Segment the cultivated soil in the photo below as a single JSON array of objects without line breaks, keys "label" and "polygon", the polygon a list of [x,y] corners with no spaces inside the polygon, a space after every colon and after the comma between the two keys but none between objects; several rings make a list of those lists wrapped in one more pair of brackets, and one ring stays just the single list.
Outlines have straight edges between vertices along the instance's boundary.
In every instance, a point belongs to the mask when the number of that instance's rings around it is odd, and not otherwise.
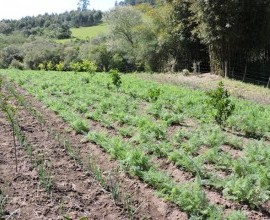
[{"label": "cultivated soil", "polygon": [[[18,118],[21,129],[27,141],[33,148],[32,157],[27,155],[25,147],[18,147],[18,172],[16,172],[15,165],[14,151],[11,128],[1,112],[0,115],[0,136],[1,140],[0,163],[0,184],[2,192],[7,198],[4,214],[6,218],[13,219],[63,219],[65,215],[73,219],[84,217],[91,219],[188,219],[187,214],[174,205],[158,197],[153,189],[136,178],[124,172],[116,161],[112,160],[108,154],[100,147],[86,141],[84,136],[76,133],[58,116],[22,89],[17,87],[18,93],[23,95],[28,100],[25,104],[26,108],[18,108]],[[223,206],[227,212],[237,209],[243,210],[249,219],[270,219],[267,203],[264,210],[253,210],[245,204],[241,204],[224,199],[221,193],[210,188],[205,188],[204,191],[210,203]],[[181,183],[186,183],[194,180],[192,175],[177,167],[166,159],[153,157],[153,162],[162,170],[168,172],[175,181]],[[175,81],[177,75],[167,75],[152,75],[154,80],[165,83],[182,84],[188,85],[190,79],[190,85],[200,88],[199,84],[204,82],[212,77],[217,77],[209,74],[201,77],[195,76],[180,76],[188,79],[183,83],[182,78]],[[52,190],[48,193],[41,184],[37,168],[33,164],[33,158],[44,158],[44,162],[52,177],[53,185]],[[90,160],[99,168],[106,183],[102,185],[97,179],[92,170],[87,169],[87,164]],[[97,122],[89,120],[90,128],[97,130],[103,130],[112,135],[118,135],[117,129],[104,127]],[[77,161],[70,156],[61,140],[67,140],[81,159]],[[221,150],[230,153],[233,158],[241,157],[243,152],[224,145]],[[111,181],[119,183],[119,199],[113,199],[112,192],[110,185]],[[261,94],[253,93],[252,100],[265,104],[270,103],[270,97],[263,98]],[[32,108],[43,116],[42,123],[28,110]],[[172,136],[175,131],[183,125],[171,126],[168,136]],[[194,128],[194,122],[187,122],[186,127]],[[211,87],[214,88],[219,80],[218,77]],[[145,111],[145,102],[140,111]],[[14,105],[19,106],[15,101]],[[226,175],[221,172],[221,176]],[[204,151],[208,148],[200,150]]]},{"label": "cultivated soil", "polygon": [[[27,100],[27,106],[32,106],[43,114],[44,123],[39,123],[37,119],[26,108],[18,108],[18,117],[20,126],[27,141],[33,148],[33,157],[40,157],[44,158],[52,177],[53,183],[52,191],[49,193],[45,192],[40,183],[37,171],[32,165],[31,160],[22,147],[19,148],[18,174],[16,173],[12,143],[11,127],[0,134],[4,137],[9,138],[1,147],[1,152],[5,152],[1,156],[1,188],[5,188],[4,192],[8,198],[4,213],[6,218],[13,219],[62,219],[66,216],[72,219],[78,219],[82,217],[89,219],[126,219],[130,218],[137,219],[187,219],[187,214],[179,210],[176,206],[157,197],[152,189],[147,185],[123,172],[119,172],[119,165],[114,161],[98,146],[88,142],[83,142],[83,136],[71,131],[67,124],[60,119],[56,114],[48,109],[41,103],[21,89],[17,88],[20,94],[23,94]],[[82,161],[88,161],[90,157],[101,170],[102,175],[105,179],[110,176],[119,183],[121,191],[119,193],[122,198],[117,201],[113,200],[110,191],[106,186],[102,187],[95,177],[82,165],[77,163],[71,158],[63,147],[61,143],[55,139],[55,136],[60,136],[68,141],[74,147],[81,157]],[[2,114],[1,118],[5,126],[9,126]],[[19,175],[27,176],[27,181],[23,178],[13,178]],[[130,203],[127,211],[126,201]],[[24,185],[21,186],[21,180],[24,180]],[[4,158],[8,158],[9,165]],[[16,187],[12,185],[16,183]]]}]

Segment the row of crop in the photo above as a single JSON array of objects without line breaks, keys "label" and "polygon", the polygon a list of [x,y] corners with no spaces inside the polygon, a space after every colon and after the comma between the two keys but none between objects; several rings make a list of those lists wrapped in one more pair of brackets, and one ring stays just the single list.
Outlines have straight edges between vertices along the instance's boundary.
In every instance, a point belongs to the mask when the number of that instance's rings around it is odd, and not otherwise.
[{"label": "row of crop", "polygon": [[[130,158],[130,162],[128,159],[128,163],[125,159],[124,163],[124,164],[128,164],[129,171],[134,172],[136,172],[133,174],[139,175],[142,179],[141,174],[141,168],[140,163],[144,164],[145,160],[146,157],[141,157],[145,153],[138,148],[135,152],[131,151],[130,150],[127,146],[123,147],[122,147],[119,154],[123,153],[124,157],[125,158]],[[162,190],[160,191],[166,190],[166,195],[167,193],[170,198],[170,194],[174,199],[174,203],[175,202],[181,206],[184,210],[191,212],[191,214],[198,214],[197,212],[202,208],[201,204],[200,207],[195,209],[193,206],[191,211],[186,209],[188,208],[185,208],[185,202],[189,200],[187,199],[183,200],[181,205],[178,200],[183,197],[180,195],[183,195],[190,191],[190,189],[185,191],[185,186],[182,190],[182,188],[175,188],[175,186],[173,186],[168,189],[164,186],[164,184],[168,185],[172,185],[170,183],[166,182],[163,183],[163,178],[160,184],[162,183],[163,185],[159,186],[160,185],[152,185],[158,189],[162,188]],[[54,109],[72,125],[74,121],[71,120],[79,120],[79,116],[72,112],[72,108],[67,110],[68,106],[63,104],[62,108]],[[143,167],[143,171],[148,172],[154,172],[151,168],[154,166],[149,164],[146,166],[141,166]],[[154,175],[149,175],[153,178],[155,176],[163,176],[157,173],[154,173]],[[58,97],[54,100],[54,104],[58,102],[60,98]],[[205,201],[203,197],[199,196],[202,199],[203,205]],[[111,141],[108,145],[113,147]],[[120,156],[116,158],[119,160],[122,160]],[[209,212],[202,215],[204,215],[209,216]],[[111,140],[113,138],[109,138],[107,141]],[[128,153],[132,155],[128,156],[127,154]],[[139,166],[139,172],[137,169]],[[147,181],[149,183],[148,181],[151,181],[151,179]],[[195,205],[196,208],[198,205]],[[104,142],[102,145],[104,146]],[[46,103],[49,104],[51,103]]]},{"label": "row of crop", "polygon": [[[79,165],[92,174],[95,179],[99,182],[101,187],[108,192],[110,192],[113,199],[115,203],[125,210],[130,219],[133,219],[136,214],[135,200],[134,202],[132,196],[129,192],[123,192],[120,188],[120,183],[113,179],[117,179],[117,174],[112,171],[105,175],[102,171],[98,166],[96,161],[90,154],[83,158],[80,154],[78,150],[74,148],[67,138],[62,135],[53,128],[48,125],[41,112],[31,106],[31,104],[25,100],[23,96],[19,94],[11,84],[7,84],[6,88],[12,97],[16,99],[19,104],[41,124],[43,128],[47,127],[46,128],[50,135],[54,140],[58,142],[59,146],[65,149],[66,153]],[[43,165],[44,157],[37,157],[40,159],[34,160],[35,164],[37,161],[39,165],[39,171],[41,183],[49,193],[52,188],[53,184],[52,180],[51,175],[46,175],[51,170],[47,171]],[[33,150],[31,145],[24,140],[24,145],[32,161],[33,155]],[[68,112],[68,118],[72,118]],[[69,218],[65,216],[65,218]]]},{"label": "row of crop", "polygon": [[[212,134],[214,138],[207,140],[200,140],[196,135],[191,138],[189,142],[180,145],[179,149],[170,148],[170,141],[157,144],[149,140],[156,139],[162,139],[165,133],[163,129],[151,122],[151,118],[139,116],[140,117],[132,117],[132,115],[123,105],[126,103],[127,108],[132,105],[126,98],[122,103],[117,100],[121,100],[120,96],[111,97],[109,92],[105,90],[102,85],[106,84],[106,81],[99,82],[97,77],[92,81],[97,83],[95,84],[87,83],[87,90],[84,90],[82,84],[81,84],[78,92],[73,86],[73,94],[68,93],[65,95],[71,99],[65,105],[58,99],[48,103],[49,105],[53,105],[56,111],[63,110],[69,108],[73,111],[77,111],[76,106],[85,105],[86,112],[88,105],[83,101],[87,99],[90,104],[94,101],[99,104],[95,107],[100,109],[93,119],[104,121],[105,115],[117,115],[117,113],[123,111],[122,107],[129,116],[129,121],[126,121],[127,125],[129,123],[137,128],[139,135],[137,139],[140,144],[144,144],[144,146],[151,146],[153,151],[159,152],[175,163],[177,165],[184,168],[189,171],[194,173],[198,173],[198,167],[202,167],[205,162],[215,163],[222,168],[227,169],[232,169],[231,164],[232,166],[231,157],[227,154],[220,154],[218,147],[213,146],[217,144],[214,142],[221,138],[214,135],[220,135],[218,132],[214,133],[213,132],[203,133],[199,136],[211,137]],[[239,178],[235,180],[235,175],[233,172],[230,179],[225,179],[222,183],[222,188],[225,195],[235,195],[238,189],[234,187],[234,185],[227,184],[227,182],[238,181]],[[78,128],[87,133],[87,123],[77,119],[78,115],[74,114],[69,120],[65,115],[70,115],[66,112],[61,114],[67,121],[72,121],[71,125],[76,128]],[[193,157],[192,153],[194,153],[203,143],[213,147],[203,155],[197,157]],[[266,196],[254,202],[249,200],[250,196],[245,197],[240,194],[233,198],[240,201],[246,201],[252,204],[258,204],[265,201],[269,198]],[[252,195],[257,191],[258,187],[257,186],[256,191],[252,190],[253,184],[248,184],[248,188]],[[264,187],[259,187],[260,194],[267,194],[267,189]],[[75,104],[75,108],[72,108],[72,100],[78,100],[78,104]],[[216,184],[213,180],[212,182],[216,187],[220,187],[220,182]],[[199,169],[200,174],[206,176],[203,171],[204,170]],[[72,84],[71,81],[66,81],[70,88]],[[248,173],[245,177],[244,182],[249,179]],[[113,122],[109,116],[107,123]],[[77,79],[77,84],[80,77],[76,76],[73,80]],[[91,87],[93,86],[91,93],[87,93]],[[94,95],[95,100],[88,100]],[[54,90],[58,87],[54,85]],[[65,83],[59,79],[62,84]],[[219,140],[219,146],[222,141]],[[161,149],[160,146],[166,146]],[[75,86],[78,86],[75,81]]]}]

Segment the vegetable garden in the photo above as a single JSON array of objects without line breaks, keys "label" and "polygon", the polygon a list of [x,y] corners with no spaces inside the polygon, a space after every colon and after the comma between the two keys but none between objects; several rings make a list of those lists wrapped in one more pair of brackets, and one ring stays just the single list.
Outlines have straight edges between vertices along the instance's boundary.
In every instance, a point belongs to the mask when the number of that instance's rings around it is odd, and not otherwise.
[{"label": "vegetable garden", "polygon": [[[41,183],[47,193],[52,195],[57,194],[57,175],[63,175],[55,163],[54,148],[44,149],[42,154],[35,152],[36,145],[30,146],[33,134],[23,130],[22,125],[28,120],[36,121],[36,128],[41,134],[45,127],[51,127],[48,132],[53,140],[65,149],[61,154],[62,160],[66,158],[91,173],[96,185],[106,190],[114,203],[109,203],[110,211],[116,213],[113,218],[150,219],[156,217],[170,219],[270,219],[270,150],[269,146],[270,136],[270,107],[231,97],[227,94],[223,97],[231,101],[231,115],[227,113],[218,118],[219,111],[211,103],[216,96],[200,91],[142,80],[135,75],[120,75],[116,72],[91,74],[85,73],[33,71],[1,70],[3,95],[10,105],[16,106],[15,114],[18,122],[17,140],[21,140],[20,147],[25,148]],[[161,217],[161,211],[154,216],[155,208],[149,204],[154,198],[171,208]],[[147,187],[149,199],[143,190],[138,194],[134,193],[133,188],[126,185],[129,180]],[[54,128],[58,119],[64,121],[58,135]],[[0,208],[0,214],[5,212],[9,200],[5,199]],[[63,208],[61,215],[68,219],[72,218],[69,211]],[[80,209],[78,216],[87,218],[92,216]],[[84,148],[79,144],[91,144],[92,148]],[[55,112],[46,118],[46,110]],[[69,141],[70,136],[74,137],[77,141]],[[116,169],[105,168],[109,164]],[[18,164],[22,163],[19,152]],[[51,162],[46,163],[46,154]],[[26,116],[20,117],[22,110]],[[66,173],[69,177],[68,169],[63,169]],[[173,210],[178,213],[174,217]],[[72,171],[69,175],[76,175]],[[102,154],[104,161],[100,160]]]}]

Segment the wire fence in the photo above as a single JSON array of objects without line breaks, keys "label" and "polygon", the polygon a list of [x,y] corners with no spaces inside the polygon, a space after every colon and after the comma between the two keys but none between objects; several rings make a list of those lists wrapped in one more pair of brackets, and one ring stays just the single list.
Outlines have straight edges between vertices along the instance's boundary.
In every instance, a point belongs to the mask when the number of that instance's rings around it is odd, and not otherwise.
[{"label": "wire fence", "polygon": [[[223,69],[224,72],[226,77],[241,81],[259,85],[269,88],[270,88],[270,62],[269,64],[261,63],[245,63],[229,64],[228,62],[224,62]],[[198,62],[194,62],[192,66],[190,65],[189,69],[192,69],[194,73],[198,74],[202,73],[211,72],[210,63],[204,62],[205,63]]]}]

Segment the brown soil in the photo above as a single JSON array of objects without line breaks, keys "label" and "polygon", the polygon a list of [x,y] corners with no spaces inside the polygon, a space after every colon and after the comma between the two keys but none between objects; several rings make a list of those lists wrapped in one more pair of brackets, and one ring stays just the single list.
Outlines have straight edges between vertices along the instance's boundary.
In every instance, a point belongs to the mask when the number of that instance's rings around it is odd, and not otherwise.
[{"label": "brown soil", "polygon": [[10,137],[12,137],[11,129],[1,116],[1,140],[3,140],[1,147],[1,152],[3,152],[3,158],[1,158],[1,176],[3,185],[5,194],[10,198],[6,206],[6,217],[10,219],[63,219],[64,216],[68,216],[75,220],[85,216],[89,219],[129,219],[121,208],[116,206],[110,194],[104,190],[94,178],[84,173],[80,166],[75,164],[49,135],[46,131],[42,129],[34,119],[24,111],[18,111],[19,123],[28,142],[33,148],[33,159],[39,155],[43,155],[47,163],[50,164],[50,168],[52,173],[53,187],[51,192],[47,193],[41,185],[37,171],[21,146],[17,155],[19,159],[18,174],[15,170],[14,154]]},{"label": "brown soil", "polygon": [[222,145],[220,148],[225,152],[230,154],[231,155],[233,159],[235,159],[239,157],[243,157],[244,155],[243,151],[237,150],[228,145]]},{"label": "brown soil", "polygon": [[[123,192],[125,192],[132,196],[133,203],[135,206],[134,216],[140,218],[159,219],[187,219],[187,214],[179,210],[176,206],[157,197],[152,189],[148,185],[143,183],[136,179],[130,178],[130,176],[123,172],[119,174],[115,174],[118,181]],[[41,112],[46,121],[45,126],[53,131],[53,132],[58,133],[65,137],[70,142],[72,146],[76,146],[80,154],[83,158],[83,160],[87,160],[90,155],[102,170],[104,175],[109,174],[115,170],[119,170],[119,166],[116,161],[111,160],[109,156],[99,147],[91,143],[83,142],[84,137],[83,135],[75,134],[75,132],[67,132],[68,125],[54,113],[48,109],[21,88],[17,88],[20,94],[23,94],[27,99],[30,105]],[[55,165],[61,170],[59,166],[61,166],[62,162],[71,161],[67,159],[62,159]],[[62,158],[62,155],[54,155],[55,159]],[[62,172],[63,175],[71,172],[67,170]],[[31,120],[27,119],[32,124],[34,119]],[[29,138],[33,138],[33,134],[31,133]],[[54,147],[50,150],[55,153]],[[38,128],[33,129],[25,129],[33,131]],[[123,217],[118,217],[115,219],[120,219]],[[47,144],[43,144],[44,148]],[[45,131],[39,131],[42,133]],[[62,150],[64,154],[66,153]]]}]

